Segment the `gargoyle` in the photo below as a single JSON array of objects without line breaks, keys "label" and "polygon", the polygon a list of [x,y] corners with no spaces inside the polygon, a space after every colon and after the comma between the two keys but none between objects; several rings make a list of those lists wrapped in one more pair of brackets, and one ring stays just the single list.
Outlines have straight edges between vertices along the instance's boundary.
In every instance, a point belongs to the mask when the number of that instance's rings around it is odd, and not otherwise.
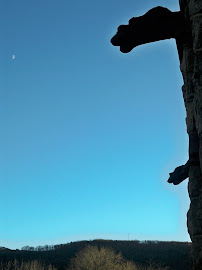
[{"label": "gargoyle", "polygon": [[120,50],[122,53],[126,53],[130,52],[133,48],[138,46],[144,44],[166,39],[175,38],[177,43],[178,50],[180,61],[182,57],[182,45],[190,36],[188,28],[185,20],[183,15],[181,11],[177,12],[172,12],[168,9],[163,7],[158,6],[150,10],[142,16],[136,17],[131,18],[128,25],[120,25],[115,36],[111,39],[111,43],[115,46],[120,46]]},{"label": "gargoyle", "polygon": [[169,174],[170,176],[168,180],[168,183],[174,183],[172,184],[177,185],[179,184],[187,178],[189,177],[189,173],[190,163],[188,160],[187,163],[184,165],[182,165],[178,167],[174,170],[175,171]]},{"label": "gargoyle", "polygon": [[186,164],[178,167],[173,171],[175,172],[170,173],[170,176],[168,180],[168,183],[174,183],[172,184],[177,185],[179,184],[187,178],[189,177],[189,172],[190,166],[200,166],[199,155],[199,144],[198,135],[196,131],[195,129],[195,131],[189,134],[189,159]]},{"label": "gargoyle", "polygon": [[[191,35],[186,22],[183,15],[181,11],[177,12],[172,12],[166,8],[158,6],[150,10],[142,16],[138,17],[134,17],[130,19],[128,25],[120,25],[115,36],[111,39],[111,43],[115,46],[120,46],[120,51],[124,53],[128,53],[134,48],[140,45],[156,41],[173,38],[176,39],[177,47],[180,61],[181,63],[182,57],[183,45],[191,40]],[[189,159],[186,164],[178,167],[170,175],[168,182],[176,185],[180,183],[184,180],[189,177],[189,170],[190,166],[198,165],[199,161],[198,146],[192,146],[197,143],[196,137],[191,135],[189,138]]]}]

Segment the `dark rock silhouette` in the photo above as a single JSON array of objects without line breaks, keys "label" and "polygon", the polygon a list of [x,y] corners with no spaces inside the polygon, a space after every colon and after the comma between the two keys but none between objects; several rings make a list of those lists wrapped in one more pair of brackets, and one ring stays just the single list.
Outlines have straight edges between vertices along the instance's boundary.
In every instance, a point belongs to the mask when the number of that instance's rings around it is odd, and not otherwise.
[{"label": "dark rock silhouette", "polygon": [[150,10],[145,14],[143,16],[130,18],[128,25],[120,25],[117,30],[117,32],[113,38],[111,39],[111,43],[115,46],[120,46],[120,51],[124,53],[130,52],[133,48],[143,44],[166,39],[175,38],[179,44],[180,55],[182,55],[181,43],[189,38],[188,32],[189,33],[188,29],[186,26],[186,22],[182,13],[183,12],[172,12],[168,9],[163,7],[158,6]]},{"label": "dark rock silhouette", "polygon": [[190,167],[196,166],[200,166],[199,155],[199,145],[198,136],[196,130],[192,131],[194,132],[190,132],[189,137],[189,159],[186,164],[178,167],[173,171],[175,172],[170,173],[170,176],[168,180],[168,183],[174,183],[172,184],[177,185],[179,184],[187,178],[189,177],[189,171]]},{"label": "dark rock silhouette", "polygon": [[139,17],[135,17],[130,20],[128,25],[120,25],[117,32],[110,42],[115,46],[120,46],[120,52],[127,53],[137,46],[151,42],[172,38],[176,39],[177,46],[180,62],[180,68],[183,76],[184,84],[182,88],[183,96],[187,114],[186,121],[189,138],[189,159],[186,164],[178,167],[170,175],[168,182],[176,185],[180,183],[184,180],[189,177],[188,189],[191,202],[187,217],[187,221],[188,231],[192,241],[192,266],[193,270],[202,270],[202,0],[179,0],[180,8],[180,12],[174,12],[162,7],[157,7],[150,10],[144,15]]},{"label": "dark rock silhouette", "polygon": [[189,161],[184,165],[182,165],[178,167],[173,171],[175,172],[170,173],[170,176],[168,180],[168,183],[174,183],[172,184],[177,185],[179,184],[187,178],[189,177],[190,162]]}]

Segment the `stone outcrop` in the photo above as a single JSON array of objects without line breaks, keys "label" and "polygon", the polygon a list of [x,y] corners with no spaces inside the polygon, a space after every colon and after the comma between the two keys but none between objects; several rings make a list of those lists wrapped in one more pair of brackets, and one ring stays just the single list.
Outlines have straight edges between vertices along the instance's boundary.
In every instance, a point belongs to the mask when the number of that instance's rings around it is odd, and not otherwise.
[{"label": "stone outcrop", "polygon": [[187,114],[186,121],[189,138],[189,159],[186,164],[178,167],[170,174],[169,183],[178,184],[189,176],[188,190],[190,198],[190,208],[187,215],[187,222],[188,230],[192,243],[192,264],[191,268],[194,270],[202,270],[202,0],[180,0],[180,12],[172,12],[165,8],[157,7],[152,9],[142,16],[130,20],[128,25],[123,25],[119,26],[118,31],[111,41],[114,46],[120,46],[121,52],[126,53],[130,52],[133,48],[139,45],[164,39],[171,38],[176,39],[180,62],[180,67],[184,81],[182,88],[183,96]]},{"label": "stone outcrop", "polygon": [[182,12],[172,12],[168,9],[163,7],[158,6],[158,7],[153,8],[143,15],[138,17],[134,17],[130,19],[128,25],[120,25],[117,30],[117,32],[111,40],[111,43],[115,46],[119,46],[121,52],[126,53],[130,52],[133,48],[143,44],[166,39],[175,38],[179,44],[180,56],[181,58],[182,53],[180,44],[185,42],[190,37],[189,35],[190,31],[186,28],[186,22]]}]

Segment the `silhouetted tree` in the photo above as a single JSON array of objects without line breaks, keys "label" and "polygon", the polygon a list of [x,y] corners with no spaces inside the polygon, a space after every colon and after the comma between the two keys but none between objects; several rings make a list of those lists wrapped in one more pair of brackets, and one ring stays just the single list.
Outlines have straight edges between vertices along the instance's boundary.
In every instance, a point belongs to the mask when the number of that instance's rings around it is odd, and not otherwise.
[{"label": "silhouetted tree", "polygon": [[137,270],[137,268],[135,264],[131,262],[125,261],[122,256],[121,253],[115,253],[112,249],[103,247],[102,246],[99,250],[97,246],[91,246],[89,245],[84,249],[78,252],[75,257],[71,259],[69,268],[66,269],[69,270],[112,270],[110,269],[117,270]]}]

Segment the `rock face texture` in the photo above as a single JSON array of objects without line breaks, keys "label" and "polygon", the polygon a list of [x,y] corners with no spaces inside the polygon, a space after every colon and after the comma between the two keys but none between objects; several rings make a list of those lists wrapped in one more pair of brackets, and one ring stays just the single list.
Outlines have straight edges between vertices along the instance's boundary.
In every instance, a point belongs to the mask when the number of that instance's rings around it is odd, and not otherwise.
[{"label": "rock face texture", "polygon": [[122,53],[127,53],[137,46],[147,43],[175,37],[180,61],[180,68],[183,76],[184,82],[182,89],[187,115],[186,120],[187,126],[187,130],[189,137],[189,159],[186,164],[178,167],[170,175],[168,182],[176,185],[181,183],[184,179],[189,178],[188,190],[191,202],[187,217],[187,223],[188,229],[192,242],[192,263],[191,270],[202,270],[202,0],[179,0],[180,8],[180,12],[174,12],[162,7],[157,7],[152,9],[142,16],[133,18],[129,20],[129,24],[119,26],[117,32],[110,42],[115,46],[119,46]]},{"label": "rock face texture", "polygon": [[189,170],[189,180],[188,189],[191,202],[187,217],[188,232],[189,232],[192,242],[192,270],[202,270],[202,0],[180,0],[180,8],[184,16],[192,36],[191,40],[183,45],[183,55],[180,66],[184,81],[184,84],[182,88],[185,106],[187,113],[186,124],[187,122],[187,131],[190,139],[189,152],[190,160],[194,161]]}]

